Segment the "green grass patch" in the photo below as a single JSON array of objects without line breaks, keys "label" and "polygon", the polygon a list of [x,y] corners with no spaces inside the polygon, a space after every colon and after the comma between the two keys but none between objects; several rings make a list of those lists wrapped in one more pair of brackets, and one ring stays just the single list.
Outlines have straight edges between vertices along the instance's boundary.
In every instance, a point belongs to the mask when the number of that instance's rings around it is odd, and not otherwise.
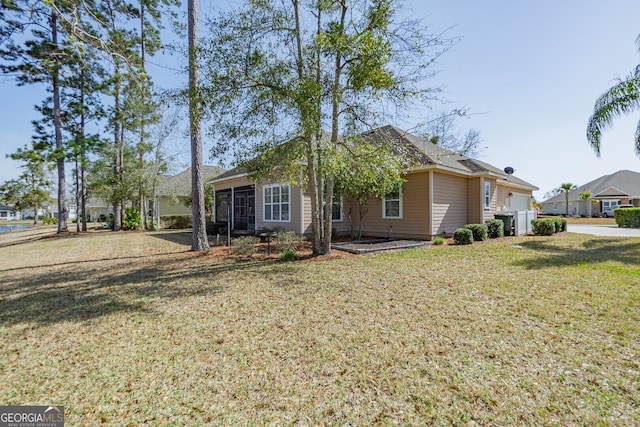
[{"label": "green grass patch", "polygon": [[0,401],[4,404],[64,404],[68,424],[196,425],[317,424],[379,425],[633,425],[640,417],[640,279],[640,239],[612,239],[580,235],[510,238],[464,246],[417,249],[325,261],[238,261],[189,253],[190,236],[184,232],[100,233],[47,240],[0,248],[0,375]]}]

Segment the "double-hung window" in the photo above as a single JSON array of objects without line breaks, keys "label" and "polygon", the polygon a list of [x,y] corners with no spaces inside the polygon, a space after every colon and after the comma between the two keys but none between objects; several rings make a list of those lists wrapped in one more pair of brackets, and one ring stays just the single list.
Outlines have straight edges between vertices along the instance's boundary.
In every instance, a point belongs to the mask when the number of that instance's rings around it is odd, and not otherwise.
[{"label": "double-hung window", "polygon": [[[338,222],[343,221],[343,215],[342,210],[343,200],[342,196],[337,196],[335,193],[333,196],[332,210],[331,215],[332,221],[336,221]],[[323,219],[326,212],[326,207],[325,194],[323,194]]]},{"label": "double-hung window", "polygon": [[383,218],[390,219],[398,219],[402,218],[402,187],[398,186],[395,190],[386,196],[383,200]]},{"label": "double-hung window", "polygon": [[290,186],[286,184],[272,184],[263,187],[263,203],[264,221],[281,222],[290,222]]},{"label": "double-hung window", "polygon": [[490,183],[486,182],[484,185],[484,209],[490,209],[491,197],[491,187]]}]

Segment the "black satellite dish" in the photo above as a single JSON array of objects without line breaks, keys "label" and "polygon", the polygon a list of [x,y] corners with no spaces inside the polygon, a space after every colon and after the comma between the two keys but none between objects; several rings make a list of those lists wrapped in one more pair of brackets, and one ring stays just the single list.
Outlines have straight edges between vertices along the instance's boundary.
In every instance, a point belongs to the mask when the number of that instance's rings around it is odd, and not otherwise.
[{"label": "black satellite dish", "polygon": [[514,173],[514,169],[513,168],[508,166],[504,168],[504,172],[509,175],[512,175]]}]

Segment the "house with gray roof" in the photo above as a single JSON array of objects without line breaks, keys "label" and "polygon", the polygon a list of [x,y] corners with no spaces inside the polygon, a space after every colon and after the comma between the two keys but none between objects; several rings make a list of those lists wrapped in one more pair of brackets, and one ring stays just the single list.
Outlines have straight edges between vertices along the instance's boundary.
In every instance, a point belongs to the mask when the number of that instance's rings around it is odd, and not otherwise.
[{"label": "house with gray roof", "polygon": [[20,219],[20,212],[17,211],[13,208],[5,204],[0,203],[0,221],[4,221],[15,220]]},{"label": "house with gray roof", "polygon": [[[155,211],[157,216],[156,221],[160,216],[171,215],[191,215],[192,211],[188,202],[191,198],[192,191],[191,184],[192,180],[191,175],[192,171],[191,166],[185,170],[175,175],[167,176],[163,176],[156,190]],[[209,181],[225,172],[224,169],[214,166],[209,166],[205,165],[203,168],[203,177],[205,182]]]},{"label": "house with gray roof", "polygon": [[[382,199],[370,200],[368,212],[362,222],[362,233],[371,236],[388,236],[429,240],[438,235],[450,235],[458,228],[470,223],[480,223],[493,218],[497,212],[532,209],[532,193],[537,187],[498,168],[482,161],[454,153],[396,127],[386,126],[361,134],[368,142],[391,145],[392,151],[409,156],[413,161],[406,171],[404,184],[397,192]],[[297,187],[286,182],[254,182],[243,168],[236,168],[213,179],[216,191],[216,222],[225,222],[229,220],[233,229],[239,231],[250,231],[280,228],[302,234],[310,234],[311,220],[311,199],[305,188]],[[347,197],[335,202],[332,215],[335,232],[345,234],[358,227],[358,214],[359,207],[356,200]]]},{"label": "house with gray roof", "polygon": [[[640,173],[627,170],[622,170],[612,174],[602,176],[577,188],[569,193],[569,214],[577,216],[612,216],[612,212],[616,206],[629,204],[638,207],[640,206]],[[566,199],[565,194],[558,194],[540,203],[541,213],[551,215],[561,215],[566,213]],[[580,194],[591,193],[589,198],[583,199]]]}]

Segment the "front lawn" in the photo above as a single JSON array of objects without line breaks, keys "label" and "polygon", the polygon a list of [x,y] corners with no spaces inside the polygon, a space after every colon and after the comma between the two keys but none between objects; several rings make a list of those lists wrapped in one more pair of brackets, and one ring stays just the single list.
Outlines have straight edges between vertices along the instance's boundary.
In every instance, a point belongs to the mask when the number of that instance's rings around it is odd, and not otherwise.
[{"label": "front lawn", "polygon": [[579,235],[509,238],[466,246],[444,246],[338,259],[285,262],[218,258],[189,253],[189,236],[180,232],[149,233],[91,233],[0,248],[0,405],[64,405],[67,425],[130,424],[204,425],[320,424],[361,425],[391,424],[428,425],[635,425],[640,419],[640,239],[614,239]]}]

